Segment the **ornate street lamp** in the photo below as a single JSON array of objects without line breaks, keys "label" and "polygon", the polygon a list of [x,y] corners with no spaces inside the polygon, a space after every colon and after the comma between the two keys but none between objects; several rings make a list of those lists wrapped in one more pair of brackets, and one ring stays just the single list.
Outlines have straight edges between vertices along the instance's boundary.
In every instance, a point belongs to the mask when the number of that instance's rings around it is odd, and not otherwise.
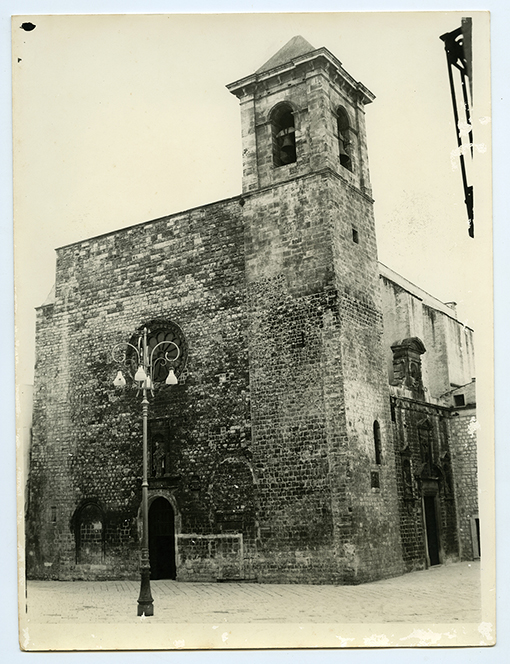
[{"label": "ornate street lamp", "polygon": [[[148,450],[147,427],[149,403],[148,398],[148,391],[152,394],[156,376],[160,374],[160,366],[170,365],[170,369],[164,382],[168,385],[175,385],[178,381],[171,364],[180,357],[180,349],[173,341],[165,340],[158,343],[149,350],[148,339],[149,331],[145,326],[138,337],[136,345],[132,343],[124,343],[116,345],[112,351],[113,358],[116,362],[121,363],[128,367],[135,361],[138,368],[134,376],[134,380],[137,384],[138,390],[142,395],[143,459],[142,494],[142,535],[140,559],[140,568],[141,582],[137,615],[152,616],[154,612],[153,599],[151,594],[150,583],[149,536],[148,527]],[[121,389],[127,385],[122,371],[118,371],[113,383],[115,387]]]}]

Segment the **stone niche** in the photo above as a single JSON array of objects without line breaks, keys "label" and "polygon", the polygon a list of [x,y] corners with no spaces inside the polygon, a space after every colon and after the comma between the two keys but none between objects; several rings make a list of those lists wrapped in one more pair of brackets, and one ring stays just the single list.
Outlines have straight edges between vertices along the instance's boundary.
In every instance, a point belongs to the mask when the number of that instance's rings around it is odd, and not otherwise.
[{"label": "stone niche", "polygon": [[420,399],[424,399],[424,390],[422,377],[421,360],[421,355],[426,352],[424,345],[420,339],[416,337],[412,337],[397,341],[392,344],[391,348],[393,355],[393,385],[399,386],[411,391],[413,398]]}]

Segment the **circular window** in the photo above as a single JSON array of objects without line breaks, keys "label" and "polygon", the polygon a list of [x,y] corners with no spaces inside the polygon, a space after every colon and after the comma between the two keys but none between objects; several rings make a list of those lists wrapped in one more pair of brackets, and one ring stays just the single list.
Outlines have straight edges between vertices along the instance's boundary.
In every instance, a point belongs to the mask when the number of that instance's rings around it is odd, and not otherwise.
[{"label": "circular window", "polygon": [[[184,369],[187,358],[187,347],[184,336],[181,330],[176,324],[162,321],[154,321],[139,328],[138,334],[132,338],[130,343],[137,347],[141,347],[141,339],[140,334],[145,326],[147,330],[147,343],[148,359],[152,366],[152,378],[155,383],[164,383],[171,369],[178,378]],[[134,372],[137,367],[137,359],[134,350],[130,354],[129,360]]]}]

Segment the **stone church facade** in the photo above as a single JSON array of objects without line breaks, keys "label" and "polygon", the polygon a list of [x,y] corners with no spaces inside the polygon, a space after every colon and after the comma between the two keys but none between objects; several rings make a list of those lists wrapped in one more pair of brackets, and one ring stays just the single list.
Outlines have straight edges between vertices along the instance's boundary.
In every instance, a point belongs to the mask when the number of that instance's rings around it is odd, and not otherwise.
[{"label": "stone church facade", "polygon": [[378,263],[363,108],[375,98],[369,90],[350,76],[331,53],[296,36],[254,74],[227,86],[240,101],[243,145],[243,192],[239,196],[58,248],[55,293],[37,310],[35,390],[26,523],[27,574],[30,578],[89,579],[138,577],[140,543],[142,462],[140,400],[130,374],[124,391],[111,385],[119,367],[110,350],[147,326],[151,346],[166,340],[178,345],[181,354],[173,365],[178,385],[165,385],[166,370],[160,369],[149,406],[149,543],[152,577],[192,581],[245,579],[266,582],[361,583],[444,562],[479,556],[472,331],[457,321],[453,304],[445,305]]}]

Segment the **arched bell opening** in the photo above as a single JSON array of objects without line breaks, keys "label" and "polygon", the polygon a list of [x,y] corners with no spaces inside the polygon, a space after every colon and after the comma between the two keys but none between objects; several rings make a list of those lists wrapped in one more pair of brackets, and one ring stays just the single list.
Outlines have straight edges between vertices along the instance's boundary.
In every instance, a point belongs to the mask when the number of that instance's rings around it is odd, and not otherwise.
[{"label": "arched bell opening", "polygon": [[271,115],[272,141],[273,143],[273,162],[276,167],[284,166],[288,164],[296,162],[297,158],[296,150],[295,123],[294,114],[292,108],[287,104],[281,104],[274,109]]},{"label": "arched bell opening", "polygon": [[348,170],[352,171],[353,169],[352,161],[350,153],[351,149],[351,142],[349,134],[350,130],[350,124],[348,115],[346,111],[342,106],[337,109],[337,130],[339,149],[340,164]]}]

